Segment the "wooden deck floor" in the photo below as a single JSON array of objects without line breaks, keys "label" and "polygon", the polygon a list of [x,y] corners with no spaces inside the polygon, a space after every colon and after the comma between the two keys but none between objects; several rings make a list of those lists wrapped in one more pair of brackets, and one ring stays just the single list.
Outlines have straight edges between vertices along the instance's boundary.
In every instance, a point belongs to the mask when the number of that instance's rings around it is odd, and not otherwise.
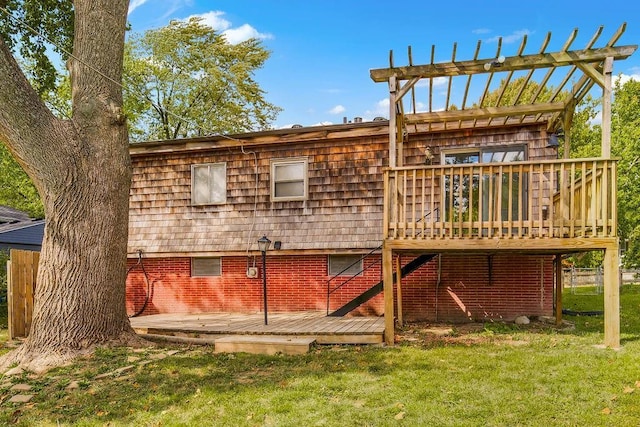
[{"label": "wooden deck floor", "polygon": [[210,313],[186,314],[163,314],[135,317],[130,319],[132,326],[137,333],[181,336],[204,337],[252,334],[257,335],[306,336],[315,337],[318,344],[378,344],[383,342],[384,328],[384,317],[328,317],[322,312],[301,312],[299,313],[274,313],[268,315],[268,325],[264,325],[264,314]]}]

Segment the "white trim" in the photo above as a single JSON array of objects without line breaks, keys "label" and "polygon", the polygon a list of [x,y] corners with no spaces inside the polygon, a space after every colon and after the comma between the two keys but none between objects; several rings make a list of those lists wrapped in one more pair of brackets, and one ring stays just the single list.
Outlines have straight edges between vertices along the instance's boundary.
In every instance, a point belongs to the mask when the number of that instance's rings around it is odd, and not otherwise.
[{"label": "white trim", "polygon": [[[286,158],[272,159],[270,165],[270,198],[272,202],[289,201],[307,200],[308,196],[308,157],[297,157],[295,158]],[[296,164],[303,164],[303,177],[300,179],[285,181],[280,181],[276,182],[275,177],[275,171],[278,166],[285,165],[293,165]],[[276,184],[290,182],[298,182],[303,180],[303,194],[298,196],[286,196],[276,197]]]},{"label": "white trim", "polygon": [[[191,205],[195,206],[214,205],[219,205],[226,204],[227,194],[227,177],[226,162],[216,162],[218,163],[213,163],[191,164]],[[206,167],[210,168],[209,169],[208,184],[210,184],[211,175],[211,168],[221,168],[223,172],[224,176],[224,189],[221,200],[210,200],[211,191],[209,195],[209,200],[205,201],[206,202],[197,203],[195,197],[195,187],[196,183],[195,176],[195,169]]]}]

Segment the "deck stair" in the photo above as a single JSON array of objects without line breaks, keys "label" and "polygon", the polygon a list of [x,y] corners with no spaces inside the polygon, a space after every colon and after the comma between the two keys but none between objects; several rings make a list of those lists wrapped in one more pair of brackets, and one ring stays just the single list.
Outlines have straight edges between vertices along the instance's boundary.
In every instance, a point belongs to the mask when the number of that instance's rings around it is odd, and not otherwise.
[{"label": "deck stair", "polygon": [[280,353],[290,355],[296,355],[308,353],[312,345],[316,341],[316,337],[302,336],[262,335],[233,335],[220,338],[215,340],[215,353],[230,353],[241,352],[257,354],[267,354],[271,355]]},{"label": "deck stair", "polygon": [[[383,279],[376,284],[336,310],[328,314],[328,316],[332,316],[339,317],[344,316],[362,304],[379,294],[383,291]],[[402,277],[405,277],[435,257],[437,254],[424,254],[418,256],[401,268]],[[393,281],[396,282],[396,272],[393,275]]]}]

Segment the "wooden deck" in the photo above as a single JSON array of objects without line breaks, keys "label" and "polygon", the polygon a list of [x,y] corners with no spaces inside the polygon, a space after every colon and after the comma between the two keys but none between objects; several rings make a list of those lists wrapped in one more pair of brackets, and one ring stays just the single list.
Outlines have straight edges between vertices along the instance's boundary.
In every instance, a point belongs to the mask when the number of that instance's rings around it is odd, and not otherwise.
[{"label": "wooden deck", "polygon": [[257,335],[302,336],[313,337],[318,344],[378,344],[383,342],[384,330],[384,317],[329,317],[321,312],[299,312],[297,313],[274,313],[268,315],[268,325],[264,325],[264,313],[249,314],[227,313],[169,314],[161,314],[130,318],[131,324],[137,333],[190,337],[204,337],[213,338],[231,335]]}]

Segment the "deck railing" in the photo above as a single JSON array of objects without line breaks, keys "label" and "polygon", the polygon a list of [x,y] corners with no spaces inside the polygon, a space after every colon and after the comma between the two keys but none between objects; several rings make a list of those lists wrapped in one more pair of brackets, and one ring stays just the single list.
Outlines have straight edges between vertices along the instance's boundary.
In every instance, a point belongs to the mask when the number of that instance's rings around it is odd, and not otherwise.
[{"label": "deck railing", "polygon": [[[388,168],[384,173],[385,186],[384,205],[384,236],[388,239],[481,238],[543,238],[616,237],[616,161],[600,159],[565,159],[528,162],[469,164]],[[437,216],[428,216],[427,212],[438,212]]]}]

